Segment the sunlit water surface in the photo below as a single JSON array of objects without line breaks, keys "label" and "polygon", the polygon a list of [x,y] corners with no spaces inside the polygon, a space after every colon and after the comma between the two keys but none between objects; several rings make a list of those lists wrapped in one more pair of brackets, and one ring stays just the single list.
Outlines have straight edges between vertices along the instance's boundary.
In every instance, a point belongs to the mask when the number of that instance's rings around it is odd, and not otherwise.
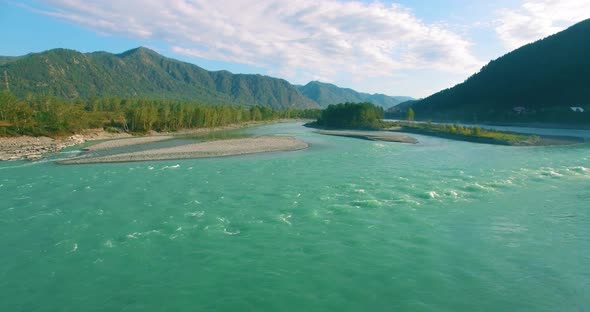
[{"label": "sunlit water surface", "polygon": [[[46,162],[0,162],[0,311],[462,311],[583,311],[590,306],[590,145],[551,147],[508,147],[468,143],[415,135],[421,142],[416,145],[376,142],[315,134],[297,124],[278,124],[245,130],[255,134],[291,134],[311,143],[309,150],[209,159],[66,166]],[[53,156],[61,159],[76,152],[75,148]]]}]

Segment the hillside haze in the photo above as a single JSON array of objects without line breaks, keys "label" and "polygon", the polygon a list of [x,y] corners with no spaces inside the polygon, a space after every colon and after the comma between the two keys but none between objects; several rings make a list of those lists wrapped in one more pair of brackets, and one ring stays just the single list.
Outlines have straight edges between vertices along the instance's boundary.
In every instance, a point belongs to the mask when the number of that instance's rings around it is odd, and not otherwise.
[{"label": "hillside haze", "polygon": [[[411,106],[416,113],[416,117],[422,119],[430,118],[444,120],[484,121],[561,122],[590,122],[590,59],[590,20],[585,20],[559,33],[517,49],[491,62],[464,82],[453,87],[439,92],[419,101],[405,103],[398,108],[402,110]],[[574,112],[569,107],[582,107],[586,112]]]},{"label": "hillside haze", "polygon": [[385,108],[389,108],[412,99],[411,97],[403,96],[390,96],[382,94],[373,94],[363,93],[347,88],[341,88],[335,85],[327,83],[323,83],[318,81],[313,81],[303,86],[299,86],[298,88],[301,93],[317,103],[322,107],[326,107],[331,104],[335,104],[349,102],[370,102],[374,104]]},{"label": "hillside haze", "polygon": [[317,103],[302,95],[295,87],[285,80],[261,75],[235,74],[225,71],[208,71],[198,66],[165,57],[149,49],[141,47],[118,54],[104,52],[82,53],[77,51],[64,49],[55,49],[39,53],[33,53],[19,57],[0,57],[0,72],[4,79],[4,71],[8,74],[10,90],[15,94],[22,97],[29,93],[35,95],[50,95],[67,99],[88,99],[94,97],[135,97],[158,98],[192,101],[215,105],[259,105],[279,109],[295,108],[299,109],[319,107]]}]

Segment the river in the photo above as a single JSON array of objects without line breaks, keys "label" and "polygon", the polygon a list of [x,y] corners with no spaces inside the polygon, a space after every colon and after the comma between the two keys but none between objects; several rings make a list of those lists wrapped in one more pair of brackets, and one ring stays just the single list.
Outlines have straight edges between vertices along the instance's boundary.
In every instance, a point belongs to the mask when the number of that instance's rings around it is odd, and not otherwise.
[{"label": "river", "polygon": [[[513,147],[470,143],[415,135],[420,144],[387,143],[320,135],[295,123],[270,125],[244,130],[250,134],[289,134],[311,143],[309,150],[207,159],[63,166],[50,162],[0,162],[0,310],[5,311],[479,311],[582,311],[590,306],[590,144],[552,147]],[[51,157],[55,159],[77,153],[75,147]]]}]

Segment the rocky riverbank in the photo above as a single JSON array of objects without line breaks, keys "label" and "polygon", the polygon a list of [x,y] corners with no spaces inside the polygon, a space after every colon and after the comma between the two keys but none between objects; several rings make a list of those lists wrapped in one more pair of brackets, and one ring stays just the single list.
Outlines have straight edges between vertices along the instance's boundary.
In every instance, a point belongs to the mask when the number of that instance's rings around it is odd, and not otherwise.
[{"label": "rocky riverbank", "polygon": [[113,133],[107,132],[102,129],[88,129],[82,134],[78,134],[63,138],[37,137],[26,136],[10,137],[0,137],[0,161],[29,160],[36,160],[42,158],[45,154],[57,152],[64,148],[81,144],[87,141],[108,139],[117,138],[131,137],[131,135],[126,133]]},{"label": "rocky riverbank", "polygon": [[64,148],[84,143],[86,139],[81,135],[74,135],[64,139],[55,139],[47,137],[36,137],[24,136],[5,138],[0,138],[0,161],[21,160],[34,160],[42,158],[44,154],[49,153],[56,152]]}]

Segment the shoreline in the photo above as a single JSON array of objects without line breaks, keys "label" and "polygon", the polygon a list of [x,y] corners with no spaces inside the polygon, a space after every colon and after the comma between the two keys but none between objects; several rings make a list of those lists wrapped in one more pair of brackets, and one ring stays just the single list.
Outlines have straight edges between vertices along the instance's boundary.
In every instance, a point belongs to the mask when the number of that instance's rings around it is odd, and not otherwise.
[{"label": "shoreline", "polygon": [[480,136],[465,135],[453,133],[442,132],[435,129],[421,129],[400,125],[395,125],[376,130],[334,129],[327,129],[319,127],[313,123],[303,125],[307,127],[317,129],[315,132],[321,134],[351,137],[368,140],[381,140],[384,136],[377,134],[372,134],[372,132],[385,131],[399,133],[417,134],[421,135],[474,143],[485,144],[509,146],[557,146],[583,144],[587,142],[586,138],[573,136],[543,135],[534,135],[505,131],[489,130],[498,133],[519,136],[519,140],[513,141],[508,139]]},{"label": "shoreline", "polygon": [[200,158],[220,157],[241,155],[274,152],[294,151],[308,148],[309,144],[303,141],[290,136],[260,136],[256,137],[200,142],[171,147],[103,156],[82,156],[59,161],[56,163],[65,165],[76,164],[84,164],[107,163],[149,161]]},{"label": "shoreline", "polygon": [[497,132],[521,135],[528,137],[528,139],[514,142],[493,138],[485,137],[469,136],[457,134],[441,132],[434,130],[425,130],[403,127],[399,130],[390,130],[397,132],[410,133],[447,139],[461,141],[476,143],[509,146],[557,146],[581,144],[586,142],[584,138],[569,136],[534,135],[526,135],[518,133],[499,131]]},{"label": "shoreline", "polygon": [[313,132],[324,135],[338,136],[354,138],[372,141],[392,142],[412,144],[417,144],[418,140],[412,137],[405,135],[389,133],[375,133],[368,131],[342,130],[317,130]]},{"label": "shoreline", "polygon": [[5,138],[0,138],[0,161],[34,160],[38,160],[42,158],[47,154],[57,152],[65,148],[81,144],[87,140],[81,135],[74,135],[65,139],[55,139],[48,137],[38,137],[24,136]]},{"label": "shoreline", "polygon": [[277,119],[279,120],[251,122],[240,124],[233,124],[221,127],[207,128],[184,129],[174,132],[158,132],[152,131],[144,135],[135,135],[124,132],[108,132],[103,129],[87,129],[78,134],[63,138],[53,138],[45,136],[34,137],[28,136],[0,137],[0,161],[37,160],[44,158],[48,154],[55,153],[65,148],[71,147],[89,142],[107,140],[103,142],[98,142],[81,148],[88,151],[148,143],[174,138],[178,136],[207,133],[218,131],[239,129],[277,123],[300,122],[309,121],[306,119]]},{"label": "shoreline", "polygon": [[590,130],[590,125],[578,124],[570,124],[548,123],[522,123],[512,122],[514,123],[508,122],[486,122],[481,124],[485,126],[502,126],[507,127],[530,128],[551,129],[574,130]]},{"label": "shoreline", "polygon": [[[551,129],[574,130],[590,130],[590,125],[584,124],[569,124],[553,123],[531,122],[530,123],[524,122],[499,122],[483,121],[479,122],[461,121],[454,120],[416,119],[415,122],[424,123],[433,122],[431,123],[450,124],[459,124],[469,126],[496,126],[509,127],[528,128]],[[407,120],[393,119],[383,119],[386,121],[405,121]]]},{"label": "shoreline", "polygon": [[93,141],[102,140],[112,140],[126,138],[134,138],[131,134],[119,132],[115,133],[108,132],[103,129],[86,129],[79,134],[75,134],[65,138],[53,138],[45,136],[34,137],[30,136],[0,137],[0,161],[37,160],[41,159],[48,154],[58,152],[63,149]]}]

